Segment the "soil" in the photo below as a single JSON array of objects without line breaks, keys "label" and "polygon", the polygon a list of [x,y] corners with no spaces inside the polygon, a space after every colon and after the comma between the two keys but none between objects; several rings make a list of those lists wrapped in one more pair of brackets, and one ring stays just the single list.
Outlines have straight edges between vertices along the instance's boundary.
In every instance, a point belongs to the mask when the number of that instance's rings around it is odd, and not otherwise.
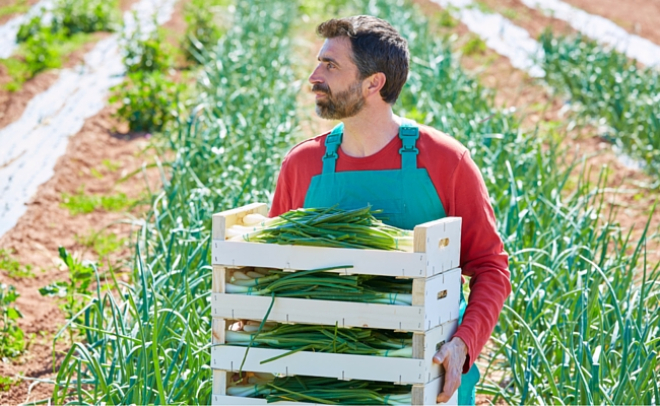
[{"label": "soil", "polygon": [[660,18],[660,1],[656,0],[627,0],[623,1],[617,0],[563,0],[566,2],[587,12],[607,18],[630,33],[648,39],[656,44],[660,45],[660,26],[658,22]]},{"label": "soil", "polygon": [[[70,139],[66,152],[56,163],[53,177],[41,186],[29,202],[27,211],[19,220],[16,226],[0,238],[0,249],[9,250],[14,258],[24,265],[32,266],[35,276],[26,278],[10,278],[5,270],[0,270],[0,283],[13,285],[20,294],[15,306],[24,314],[18,325],[30,338],[26,353],[19,358],[0,362],[0,376],[11,377],[18,381],[6,392],[0,392],[0,405],[14,404],[51,398],[53,384],[34,380],[54,380],[53,363],[56,371],[70,344],[66,339],[58,340],[53,353],[52,339],[65,323],[65,317],[56,299],[40,296],[38,289],[56,281],[69,281],[68,271],[58,256],[58,246],[64,246],[70,254],[79,259],[98,260],[100,255],[84,241],[95,233],[114,236],[124,244],[101,260],[101,272],[106,273],[110,265],[123,281],[129,281],[131,251],[130,246],[131,236],[140,226],[135,222],[148,210],[147,191],[161,188],[160,174],[156,168],[139,170],[155,162],[157,157],[154,149],[145,149],[149,144],[149,134],[130,133],[126,124],[113,117],[117,106],[109,106],[86,121],[82,129]],[[122,192],[130,199],[143,200],[129,211],[110,212],[99,209],[87,214],[73,214],[63,207],[64,194],[74,195],[83,190],[86,195],[115,196]],[[174,21],[165,26],[178,31],[186,27],[179,21]],[[177,7],[173,19],[182,20],[181,8]],[[119,181],[136,170],[138,175]],[[123,1],[123,7],[130,6],[131,2]],[[49,86],[42,85],[42,91]]]},{"label": "soil", "polygon": [[[21,0],[0,0],[0,9],[11,5],[19,4]],[[18,13],[11,13],[0,17],[0,25],[1,25],[18,15]],[[24,0],[23,2],[28,5],[31,6],[37,3],[40,0]]]}]

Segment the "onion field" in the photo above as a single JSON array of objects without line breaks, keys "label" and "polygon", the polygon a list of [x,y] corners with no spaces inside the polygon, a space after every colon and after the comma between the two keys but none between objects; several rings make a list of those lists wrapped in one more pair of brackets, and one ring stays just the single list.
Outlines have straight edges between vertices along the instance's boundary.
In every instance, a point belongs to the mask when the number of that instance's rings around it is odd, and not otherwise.
[{"label": "onion field", "polygon": [[[143,196],[134,202],[131,222],[137,226],[126,243],[129,252],[120,270],[105,266],[100,259],[87,261],[62,248],[59,253],[70,280],[63,284],[42,284],[44,297],[62,299],[65,321],[53,336],[53,374],[38,383],[48,387],[52,404],[210,404],[212,388],[211,353],[211,215],[252,202],[271,202],[281,161],[294,144],[315,134],[307,81],[320,40],[314,33],[315,25],[332,17],[367,13],[388,20],[409,42],[412,72],[393,111],[451,135],[467,147],[484,178],[509,260],[512,288],[493,335],[477,362],[482,376],[476,391],[484,402],[515,404],[660,404],[660,271],[657,215],[651,206],[634,232],[619,221],[622,209],[610,203],[611,169],[591,166],[584,152],[577,153],[567,139],[576,126],[639,164],[639,172],[651,179],[643,193],[658,197],[660,161],[660,71],[582,35],[546,33],[537,39],[543,51],[534,62],[545,74],[529,80],[568,107],[554,122],[529,124],[525,111],[496,104],[498,87],[489,87],[480,76],[484,71],[465,67],[464,58],[486,65],[488,56],[471,55],[454,8],[441,8],[429,1],[380,0],[295,0],[216,0],[208,3],[190,0],[185,45],[176,51],[158,46],[166,41],[156,29],[126,65],[125,83],[113,89],[112,101],[131,129],[151,133],[143,153],[156,155],[159,159],[122,177],[135,180],[152,169],[159,177],[157,188],[145,183]],[[29,350],[15,347],[21,310],[11,280],[3,276],[0,297],[0,355],[8,362]],[[168,55],[185,60],[185,73],[171,74],[180,65],[167,60]],[[0,269],[10,268],[9,251],[0,251]],[[368,347],[370,333],[360,338],[368,353],[382,350]],[[265,338],[287,328],[284,324],[265,334]]]}]

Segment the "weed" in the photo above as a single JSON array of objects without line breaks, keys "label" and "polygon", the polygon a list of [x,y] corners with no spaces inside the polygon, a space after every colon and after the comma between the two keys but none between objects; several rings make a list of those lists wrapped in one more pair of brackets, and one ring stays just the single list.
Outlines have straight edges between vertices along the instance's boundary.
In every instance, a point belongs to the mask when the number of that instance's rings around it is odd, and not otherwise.
[{"label": "weed", "polygon": [[103,232],[101,231],[97,232],[92,230],[87,234],[82,236],[76,235],[76,241],[85,247],[93,249],[101,261],[105,260],[109,254],[118,251],[126,245],[126,238],[118,238],[117,235],[110,232]]},{"label": "weed", "polygon": [[12,386],[13,386],[19,382],[15,379],[7,376],[0,376],[0,392],[6,392],[10,390]]},{"label": "weed", "polygon": [[174,82],[164,74],[160,72],[137,72],[128,75],[126,82],[113,88],[113,94],[110,99],[110,103],[122,102],[115,115],[120,118],[128,121],[131,131],[137,131],[160,132],[179,115],[183,107],[179,101],[181,95],[185,90],[185,85]]},{"label": "weed", "polygon": [[111,172],[116,172],[121,166],[121,162],[114,161],[108,160],[110,159],[105,159],[100,163],[104,166]]},{"label": "weed", "polygon": [[[81,300],[81,296],[87,298],[90,294],[89,287],[98,275],[95,263],[85,263],[71,256],[64,247],[59,247],[59,256],[67,267],[69,272],[69,280],[54,282],[38,290],[41,296],[62,298],[59,306],[66,314],[67,319],[73,322],[82,322],[82,318],[78,313],[84,304],[85,300]],[[73,333],[71,337],[73,340]]]},{"label": "weed", "polygon": [[8,276],[14,279],[23,278],[32,278],[35,276],[31,265],[27,265],[23,266],[16,260],[12,258],[13,250],[0,249],[0,269],[6,271]]},{"label": "weed", "polygon": [[12,14],[20,14],[24,13],[31,7],[27,4],[27,0],[18,0],[15,4],[3,6],[0,6],[0,18]]},{"label": "weed", "polygon": [[107,211],[114,212],[126,210],[135,205],[137,200],[128,198],[126,194],[120,193],[113,195],[86,195],[82,187],[76,194],[63,193],[61,207],[68,209],[71,215],[86,214],[94,211],[100,209]]},{"label": "weed", "polygon": [[439,14],[437,19],[438,19],[440,26],[447,28],[453,28],[457,26],[459,21],[455,19],[447,9],[443,9]]},{"label": "weed", "polygon": [[109,170],[107,171],[113,172],[117,171],[121,166],[121,162],[113,161],[107,159],[103,159],[102,164],[103,166]]},{"label": "weed", "polygon": [[478,35],[471,34],[469,40],[463,45],[462,50],[463,54],[469,56],[477,54],[483,54],[486,50],[486,44]]},{"label": "weed", "polygon": [[474,2],[472,6],[484,13],[487,14],[493,14],[495,13],[493,9],[487,4],[485,2],[481,1],[477,0],[479,1]]},{"label": "weed", "polygon": [[[14,287],[0,284],[0,358],[13,358],[21,354],[25,349],[25,344],[24,333],[17,324],[17,320],[23,316],[20,312],[13,304],[19,296]],[[0,386],[3,388],[10,383],[0,381]]]},{"label": "weed", "polygon": [[98,179],[99,179],[103,178],[103,174],[100,172],[95,168],[91,168],[90,170],[90,174],[94,177]]},{"label": "weed", "polygon": [[505,8],[502,12],[502,15],[510,20],[515,20],[518,16],[518,12],[514,9],[509,8]]}]

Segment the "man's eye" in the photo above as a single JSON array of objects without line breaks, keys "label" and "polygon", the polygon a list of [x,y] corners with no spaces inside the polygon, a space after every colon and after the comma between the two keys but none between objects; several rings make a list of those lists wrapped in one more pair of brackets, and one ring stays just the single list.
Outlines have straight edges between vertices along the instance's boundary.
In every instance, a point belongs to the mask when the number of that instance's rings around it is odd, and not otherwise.
[{"label": "man's eye", "polygon": [[335,65],[331,63],[328,63],[327,66],[328,69],[334,69],[335,67]]}]

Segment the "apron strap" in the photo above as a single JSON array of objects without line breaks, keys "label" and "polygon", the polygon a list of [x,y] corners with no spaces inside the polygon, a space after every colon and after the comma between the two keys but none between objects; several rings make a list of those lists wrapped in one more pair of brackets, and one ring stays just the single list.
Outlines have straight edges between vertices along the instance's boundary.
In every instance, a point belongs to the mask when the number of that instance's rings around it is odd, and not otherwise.
[{"label": "apron strap", "polygon": [[343,122],[334,127],[332,131],[326,138],[325,142],[326,150],[325,154],[322,159],[323,163],[323,169],[322,173],[335,173],[336,161],[338,157],[337,151],[342,141],[343,129],[344,127]]},{"label": "apron strap", "polygon": [[417,156],[419,151],[416,147],[416,142],[419,137],[419,129],[417,125],[414,121],[403,119],[399,131],[399,137],[402,141],[403,147],[399,150],[401,157],[401,169],[417,169]]}]

